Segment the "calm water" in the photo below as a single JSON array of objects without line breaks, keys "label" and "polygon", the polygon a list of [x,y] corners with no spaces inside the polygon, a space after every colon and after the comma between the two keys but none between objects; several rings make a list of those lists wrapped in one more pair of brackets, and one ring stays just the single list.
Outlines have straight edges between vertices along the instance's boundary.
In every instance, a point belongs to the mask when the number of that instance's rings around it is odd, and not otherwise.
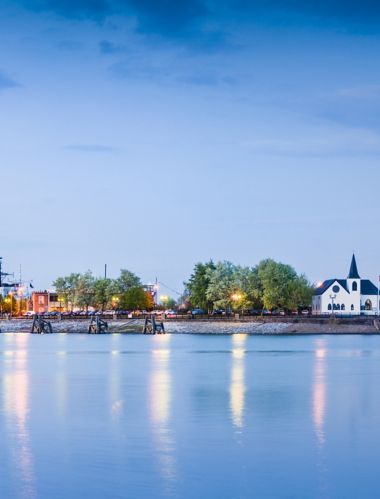
[{"label": "calm water", "polygon": [[0,398],[0,498],[64,498],[271,498],[378,498],[380,494],[380,336],[311,336],[289,337],[169,335],[152,337],[112,335],[99,336],[69,335],[34,336],[25,334],[4,334],[0,336],[1,389]]}]

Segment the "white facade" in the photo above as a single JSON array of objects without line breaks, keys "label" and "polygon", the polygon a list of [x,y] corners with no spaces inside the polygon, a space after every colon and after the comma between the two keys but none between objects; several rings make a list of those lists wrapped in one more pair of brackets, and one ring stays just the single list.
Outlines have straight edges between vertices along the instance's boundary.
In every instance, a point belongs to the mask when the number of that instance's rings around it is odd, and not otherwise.
[{"label": "white facade", "polygon": [[330,279],[322,283],[315,291],[312,303],[312,311],[313,315],[326,315],[330,314],[341,315],[377,315],[379,308],[379,303],[378,288],[370,281],[366,279],[361,279],[358,273],[356,263],[355,256],[353,256],[349,275],[347,279]]}]

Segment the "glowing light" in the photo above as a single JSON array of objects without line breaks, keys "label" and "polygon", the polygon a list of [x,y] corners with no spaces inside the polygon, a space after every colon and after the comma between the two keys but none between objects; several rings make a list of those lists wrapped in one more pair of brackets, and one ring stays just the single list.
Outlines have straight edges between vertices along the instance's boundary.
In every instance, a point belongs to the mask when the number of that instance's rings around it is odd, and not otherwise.
[{"label": "glowing light", "polygon": [[[158,459],[161,473],[166,482],[164,486],[168,488],[168,496],[171,488],[171,482],[175,479],[176,473],[176,465],[174,457],[174,438],[169,423],[171,416],[172,394],[172,379],[170,367],[170,349],[152,349],[152,372],[150,378],[149,388],[150,396],[150,417],[152,432],[156,449],[156,455]],[[166,335],[160,335],[160,341]]]},{"label": "glowing light", "polygon": [[242,298],[243,297],[242,294],[237,292],[238,293],[235,293],[231,295],[231,299],[234,301],[240,301]]},{"label": "glowing light", "polygon": [[238,428],[242,428],[244,424],[243,420],[245,403],[245,367],[244,363],[245,351],[243,347],[247,338],[247,334],[236,334],[232,336],[232,341],[234,348],[232,350],[232,363],[230,389],[230,409],[234,426]]},{"label": "glowing light", "polygon": [[314,381],[313,390],[313,419],[315,432],[319,445],[322,446],[325,442],[325,433],[324,428],[326,405],[326,383],[325,378],[326,372],[326,351],[322,342],[319,342],[315,351]]}]

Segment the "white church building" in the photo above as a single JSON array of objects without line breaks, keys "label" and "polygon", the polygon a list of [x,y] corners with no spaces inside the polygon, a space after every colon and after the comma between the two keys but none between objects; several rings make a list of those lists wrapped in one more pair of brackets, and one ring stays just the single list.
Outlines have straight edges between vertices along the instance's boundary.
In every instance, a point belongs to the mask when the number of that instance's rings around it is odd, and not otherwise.
[{"label": "white church building", "polygon": [[312,311],[313,315],[331,314],[350,315],[377,315],[379,304],[379,289],[369,280],[361,278],[358,272],[355,255],[353,255],[349,274],[347,279],[328,279],[316,288],[312,302]]}]

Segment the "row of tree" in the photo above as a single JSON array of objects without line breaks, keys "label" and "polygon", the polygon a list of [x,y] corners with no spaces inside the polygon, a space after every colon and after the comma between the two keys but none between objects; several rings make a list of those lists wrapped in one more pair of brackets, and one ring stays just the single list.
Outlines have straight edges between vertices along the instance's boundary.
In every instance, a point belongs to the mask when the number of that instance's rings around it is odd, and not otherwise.
[{"label": "row of tree", "polygon": [[187,298],[192,306],[201,308],[205,310],[211,310],[220,308],[237,310],[262,309],[272,310],[279,308],[291,310],[310,306],[314,289],[304,275],[298,275],[292,266],[269,259],[260,262],[256,267],[243,267],[227,261],[215,263],[211,260],[205,263],[197,263],[189,280],[185,284]]},{"label": "row of tree", "polygon": [[118,278],[114,279],[106,278],[96,278],[90,270],[83,274],[77,273],[73,273],[67,276],[57,278],[53,284],[59,297],[59,299],[67,310],[71,310],[76,307],[86,310],[91,306],[100,310],[121,308],[126,310],[147,309],[152,309],[154,305],[152,297],[150,293],[145,291],[142,285],[140,278],[133,273],[125,269],[122,269]]}]

